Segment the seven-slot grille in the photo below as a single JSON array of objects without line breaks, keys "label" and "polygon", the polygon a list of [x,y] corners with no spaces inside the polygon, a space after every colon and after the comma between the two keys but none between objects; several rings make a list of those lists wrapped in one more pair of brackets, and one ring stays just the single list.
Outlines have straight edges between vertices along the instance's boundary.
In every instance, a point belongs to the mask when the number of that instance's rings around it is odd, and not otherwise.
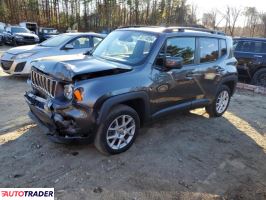
[{"label": "seven-slot grille", "polygon": [[37,72],[33,70],[31,72],[31,77],[32,85],[38,89],[39,89],[46,94],[52,97],[54,97],[56,92],[57,82],[49,77]]}]

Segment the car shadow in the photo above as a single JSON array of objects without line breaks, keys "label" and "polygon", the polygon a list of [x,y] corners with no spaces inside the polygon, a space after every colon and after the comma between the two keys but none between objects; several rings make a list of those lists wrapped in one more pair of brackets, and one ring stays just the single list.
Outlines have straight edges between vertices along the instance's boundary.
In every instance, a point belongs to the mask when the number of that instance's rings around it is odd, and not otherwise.
[{"label": "car shadow", "polygon": [[[75,199],[88,198],[88,194],[95,195],[93,188],[100,186],[103,190],[99,196],[114,197],[108,199],[120,199],[137,195],[145,199],[155,198],[160,199],[202,199],[209,197],[214,200],[219,197],[227,199],[263,199],[266,194],[265,188],[266,184],[266,159],[265,150],[261,143],[230,121],[230,116],[218,118],[209,118],[203,110],[199,109],[186,115],[177,114],[169,115],[143,127],[134,145],[126,153],[108,157],[99,153],[92,145],[63,145],[52,143],[38,127],[31,127],[26,130],[15,139],[4,143],[0,146],[1,152],[0,158],[2,175],[0,181],[2,187],[54,187],[59,198],[69,199],[69,195]],[[231,115],[236,115],[231,110]]]}]

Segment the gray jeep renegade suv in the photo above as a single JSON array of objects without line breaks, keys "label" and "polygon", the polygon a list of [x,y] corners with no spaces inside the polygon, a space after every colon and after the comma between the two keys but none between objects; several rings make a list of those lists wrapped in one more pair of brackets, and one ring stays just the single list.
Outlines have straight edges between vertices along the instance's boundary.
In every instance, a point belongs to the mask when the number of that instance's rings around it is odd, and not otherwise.
[{"label": "gray jeep renegade suv", "polygon": [[32,90],[25,93],[25,97],[33,117],[49,128],[49,135],[57,141],[69,141],[85,139],[93,139],[96,148],[105,154],[114,154],[126,151],[133,143],[138,133],[140,126],[145,122],[173,112],[204,107],[211,117],[219,117],[225,112],[230,102],[230,98],[234,92],[237,79],[236,60],[233,55],[233,44],[232,39],[219,32],[203,29],[180,27],[124,27],[116,30],[111,33],[91,52],[82,59],[73,58],[66,61],[44,61],[34,62],[31,73],[31,80]]}]

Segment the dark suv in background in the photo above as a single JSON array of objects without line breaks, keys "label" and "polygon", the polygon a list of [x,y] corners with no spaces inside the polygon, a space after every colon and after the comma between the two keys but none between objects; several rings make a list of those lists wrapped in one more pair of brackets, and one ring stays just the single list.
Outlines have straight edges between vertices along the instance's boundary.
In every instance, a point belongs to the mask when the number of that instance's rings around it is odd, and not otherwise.
[{"label": "dark suv in background", "polygon": [[235,56],[238,61],[237,70],[238,68],[239,76],[255,85],[266,87],[266,39],[264,38],[235,38],[234,41],[235,53],[234,51]]},{"label": "dark suv in background", "polygon": [[49,135],[54,139],[64,141],[86,139],[92,138],[97,149],[104,153],[111,154],[121,153],[129,148],[135,140],[141,125],[147,121],[155,119],[176,111],[187,110],[204,107],[211,117],[219,117],[225,112],[230,102],[230,98],[234,93],[237,80],[236,60],[233,55],[233,43],[232,39],[219,32],[204,29],[177,27],[130,27],[118,29],[112,32],[86,57],[82,59],[75,59],[62,62],[56,61],[41,61],[32,63],[31,80],[32,90],[25,93],[25,98],[34,117],[51,130]]},{"label": "dark suv in background", "polygon": [[10,27],[6,27],[4,34],[4,39],[5,43],[15,46],[19,45],[20,44],[34,44],[39,43],[39,37],[26,28],[18,26],[8,26]]},{"label": "dark suv in background", "polygon": [[59,34],[58,30],[54,28],[40,27],[38,31],[38,35],[40,40],[40,42],[42,42],[46,40]]},{"label": "dark suv in background", "polygon": [[0,45],[3,45],[4,41],[4,33],[3,35],[4,30],[0,29]]}]

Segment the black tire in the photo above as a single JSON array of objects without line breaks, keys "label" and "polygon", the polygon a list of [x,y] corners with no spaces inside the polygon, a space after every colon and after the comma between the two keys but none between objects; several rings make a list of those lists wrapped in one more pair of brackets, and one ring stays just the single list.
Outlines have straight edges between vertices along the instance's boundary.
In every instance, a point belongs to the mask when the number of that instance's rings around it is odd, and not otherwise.
[{"label": "black tire", "polygon": [[[113,154],[118,154],[123,152],[129,149],[132,145],[138,133],[140,126],[140,120],[138,115],[136,111],[130,107],[125,105],[119,105],[114,107],[100,125],[97,132],[94,140],[94,144],[97,149],[104,154],[108,155]],[[107,140],[108,129],[114,121],[114,120],[118,118],[123,115],[126,115],[131,117],[134,121],[135,125],[135,131],[131,140],[123,148],[117,149],[111,148]]]},{"label": "black tire", "polygon": [[251,83],[252,84],[254,85],[266,87],[266,68],[262,68],[264,69],[261,69],[255,72],[255,73],[252,78]]},{"label": "black tire", "polygon": [[[206,111],[209,115],[211,117],[218,117],[222,116],[227,109],[230,103],[231,96],[231,92],[228,86],[224,85],[221,85],[217,92],[216,96],[213,102],[209,105],[205,107]],[[223,111],[222,112],[218,112],[217,109],[217,103],[219,95],[223,92],[225,91],[227,94],[228,92],[228,102],[226,106],[225,106]]]},{"label": "black tire", "polygon": [[12,42],[12,46],[17,46],[17,43],[15,39],[13,39]]}]

